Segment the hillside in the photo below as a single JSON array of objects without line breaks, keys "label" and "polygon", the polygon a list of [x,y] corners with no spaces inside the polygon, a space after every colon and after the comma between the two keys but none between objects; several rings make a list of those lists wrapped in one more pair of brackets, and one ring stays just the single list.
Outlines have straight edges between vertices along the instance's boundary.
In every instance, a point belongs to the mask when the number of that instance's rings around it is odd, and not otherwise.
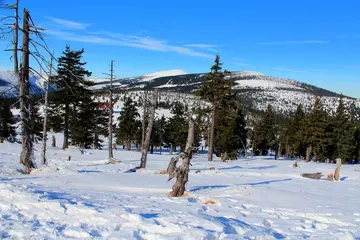
[{"label": "hillside", "polygon": [[[239,72],[232,72],[229,78],[235,80],[236,84],[235,89],[239,94],[243,96],[248,107],[255,110],[264,110],[269,102],[274,107],[276,111],[286,114],[295,110],[297,105],[301,103],[306,109],[310,109],[313,103],[314,96],[320,96],[327,111],[331,112],[335,111],[340,94],[318,87],[309,84],[303,83],[290,79],[279,78],[265,75],[261,73],[250,71],[241,71]],[[150,81],[146,76],[142,76],[115,80],[113,85],[119,90],[133,90],[156,89],[163,91],[186,93],[194,93],[206,80],[206,74],[182,74],[177,75],[153,77]],[[93,90],[100,92],[106,90],[109,85],[109,81],[98,81]],[[355,101],[360,108],[360,100],[347,96],[344,98],[345,104],[349,104]]]},{"label": "hillside", "polygon": [[[0,71],[0,97],[12,98],[16,98],[18,95],[18,80],[13,71]],[[44,90],[43,89],[43,85],[44,81],[39,77],[34,75],[30,75],[30,94],[35,95],[39,95],[43,94]]]},{"label": "hillside", "polygon": [[[238,71],[233,73],[227,78],[235,80],[236,84],[235,89],[243,98],[247,108],[252,111],[262,111],[266,108],[267,104],[271,104],[275,110],[279,113],[287,114],[294,111],[300,102],[306,109],[310,109],[313,103],[314,96],[320,96],[326,110],[331,113],[335,111],[338,102],[339,94],[319,87],[289,79],[267,76],[261,73],[252,71]],[[193,94],[206,80],[206,73],[192,74],[188,74],[181,70],[167,70],[136,77],[124,78],[114,80],[113,85],[116,91],[120,93],[124,90],[137,91],[156,89],[162,92],[161,96],[168,102],[179,101],[179,93],[183,99],[184,94],[192,99],[194,98]],[[18,92],[16,85],[17,81],[11,71],[2,71],[0,74],[0,94],[6,97],[16,97]],[[110,83],[108,79],[90,79],[96,83],[92,90],[99,94],[106,93]],[[43,82],[38,76],[31,76],[30,81],[32,94],[43,94]],[[360,100],[347,96],[343,99],[346,105],[355,101],[356,105],[360,108]]]}]

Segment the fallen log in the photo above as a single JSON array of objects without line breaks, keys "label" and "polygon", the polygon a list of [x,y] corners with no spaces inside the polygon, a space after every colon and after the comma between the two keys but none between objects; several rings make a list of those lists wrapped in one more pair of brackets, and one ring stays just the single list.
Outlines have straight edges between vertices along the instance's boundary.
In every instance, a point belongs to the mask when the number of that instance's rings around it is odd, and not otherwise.
[{"label": "fallen log", "polygon": [[300,175],[303,177],[313,179],[320,179],[322,175],[322,173],[320,172],[316,172],[318,173],[304,173]]}]

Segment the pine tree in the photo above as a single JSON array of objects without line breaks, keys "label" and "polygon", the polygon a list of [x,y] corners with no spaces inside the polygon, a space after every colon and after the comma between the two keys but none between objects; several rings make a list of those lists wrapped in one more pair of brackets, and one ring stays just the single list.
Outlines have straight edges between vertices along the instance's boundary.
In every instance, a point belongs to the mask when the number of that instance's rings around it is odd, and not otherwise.
[{"label": "pine tree", "polygon": [[40,113],[39,110],[39,103],[33,101],[30,105],[30,118],[31,124],[30,122],[30,127],[29,131],[31,135],[31,141],[37,143],[38,141],[42,141],[43,135],[42,136],[43,126],[43,118]]},{"label": "pine tree", "polygon": [[230,79],[226,79],[226,76],[231,74],[227,71],[222,72],[222,63],[220,63],[220,57],[217,55],[215,59],[215,64],[211,67],[211,71],[207,76],[207,80],[199,91],[198,93],[201,99],[208,101],[212,104],[212,117],[210,129],[209,150],[209,155],[208,160],[212,162],[212,152],[215,145],[216,145],[215,141],[216,122],[220,122],[216,120],[218,114],[217,113],[218,110],[222,109],[222,110],[229,107],[228,103],[233,100],[235,96],[234,92],[232,88],[235,84],[234,80]]},{"label": "pine tree", "polygon": [[92,129],[93,135],[93,148],[96,149],[102,149],[102,145],[103,141],[100,137],[101,136],[108,136],[108,130],[109,132],[108,125],[109,113],[110,109],[101,109],[98,104],[95,108],[94,114],[93,125],[93,131]]},{"label": "pine tree", "polygon": [[231,108],[222,109],[218,111],[215,134],[215,143],[214,147],[216,151],[221,157],[223,161],[229,159],[233,160],[237,159],[238,152],[241,150],[246,151],[247,132],[245,119],[242,108],[238,105]]},{"label": "pine tree", "polygon": [[137,137],[139,133],[139,121],[136,119],[140,117],[140,116],[137,109],[137,104],[129,97],[125,99],[124,105],[121,111],[120,110],[120,115],[118,118],[118,127],[115,134],[117,144],[124,144],[130,152],[131,148],[131,143],[135,141],[138,137]]},{"label": "pine tree", "polygon": [[170,154],[174,149],[176,152],[176,146],[180,146],[182,151],[185,146],[187,138],[187,130],[188,125],[187,124],[186,111],[185,106],[178,102],[175,102],[171,110],[171,112],[173,115],[169,120],[165,128],[166,138],[167,143],[171,145]]},{"label": "pine tree", "polygon": [[[322,161],[329,157],[328,150],[328,146],[332,144],[332,130],[328,124],[328,119],[329,121],[328,115],[323,109],[322,105],[319,98],[315,97],[314,105],[312,111],[304,121],[303,128],[306,132],[305,136],[307,137],[307,144],[310,149],[314,153],[316,161]],[[326,130],[331,130],[327,134]]]},{"label": "pine tree", "polygon": [[286,157],[291,157],[296,156],[299,158],[306,155],[306,146],[302,130],[301,125],[305,116],[303,109],[301,104],[299,104],[295,112],[287,119],[286,119],[280,135],[281,143]]},{"label": "pine tree", "polygon": [[[50,125],[57,130],[63,130],[64,136],[63,149],[68,148],[72,132],[70,131],[78,129],[71,125],[81,126],[75,116],[82,116],[88,111],[83,108],[90,107],[94,107],[89,103],[92,102],[90,91],[86,89],[86,88],[94,84],[90,81],[85,79],[91,75],[91,72],[87,71],[84,67],[87,63],[81,61],[84,50],[76,51],[71,50],[69,46],[66,46],[63,56],[58,59],[58,64],[57,75],[54,76],[53,83],[57,90],[50,95],[51,108],[49,112]],[[74,142],[79,143],[80,135],[84,134],[81,141],[83,145],[87,145],[89,140],[85,140],[88,129],[79,129],[79,132],[75,133],[76,139]],[[82,120],[86,119],[84,116]]]},{"label": "pine tree", "polygon": [[12,136],[13,137],[17,136],[16,135],[15,128],[13,125],[15,124],[15,120],[13,115],[10,109],[10,105],[5,102],[4,102],[0,104],[0,138],[6,139]]},{"label": "pine tree", "polygon": [[275,115],[270,104],[269,104],[262,119],[256,124],[253,131],[254,131],[253,135],[253,147],[255,151],[253,151],[257,154],[267,155],[268,151],[268,150],[272,150],[276,152],[275,157],[276,157],[278,149],[278,140],[277,136],[278,132],[275,120]]},{"label": "pine tree", "polygon": [[161,118],[156,120],[154,124],[151,138],[150,142],[151,148],[151,153],[153,153],[153,150],[154,146],[159,147],[160,147],[160,151],[165,139],[165,135],[166,121],[164,114]]}]

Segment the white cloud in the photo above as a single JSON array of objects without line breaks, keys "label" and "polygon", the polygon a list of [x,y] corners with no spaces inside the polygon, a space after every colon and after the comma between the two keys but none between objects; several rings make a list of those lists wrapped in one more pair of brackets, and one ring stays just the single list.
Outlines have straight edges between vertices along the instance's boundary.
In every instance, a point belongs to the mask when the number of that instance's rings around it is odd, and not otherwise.
[{"label": "white cloud", "polygon": [[53,17],[45,17],[48,19],[53,23],[63,28],[70,29],[79,30],[83,30],[87,28],[91,24],[82,23],[69,20],[62,19]]},{"label": "white cloud", "polygon": [[330,41],[318,40],[301,40],[297,41],[286,41],[270,42],[261,42],[258,44],[263,45],[283,45],[300,44],[324,44],[329,42]]},{"label": "white cloud", "polygon": [[195,48],[202,49],[206,51],[217,53],[218,53],[217,47],[216,45],[204,44],[186,44],[185,47],[191,48]]},{"label": "white cloud", "polygon": [[46,32],[49,34],[55,36],[59,39],[63,40],[81,42],[98,44],[107,45],[111,45],[124,46],[144,49],[156,51],[167,52],[173,52],[185,55],[202,57],[213,58],[214,56],[210,54],[196,51],[188,47],[178,46],[170,44],[163,40],[160,40],[149,37],[143,37],[139,36],[108,32],[104,31],[100,32],[92,32],[84,34],[82,32],[81,34],[65,31],[50,30]]},{"label": "white cloud", "polygon": [[237,61],[227,61],[224,63],[231,65],[238,66],[251,67],[251,65],[249,64]]},{"label": "white cloud", "polygon": [[280,67],[271,68],[274,70],[280,71],[295,72],[303,72],[305,71],[295,69]]}]

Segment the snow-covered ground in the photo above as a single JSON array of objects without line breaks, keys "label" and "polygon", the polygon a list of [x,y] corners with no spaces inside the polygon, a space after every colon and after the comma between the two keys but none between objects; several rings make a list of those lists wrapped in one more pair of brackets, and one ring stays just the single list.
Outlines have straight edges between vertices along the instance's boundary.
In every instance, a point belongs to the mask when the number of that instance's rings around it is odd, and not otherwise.
[{"label": "snow-covered ground", "polygon": [[[48,152],[49,165],[45,167],[41,166],[30,175],[22,175],[17,169],[22,168],[19,163],[20,145],[5,143],[0,145],[0,239],[190,239],[337,239],[341,240],[360,239],[360,165],[346,165],[341,167],[341,181],[335,182],[326,181],[324,176],[320,181],[302,178],[300,174],[306,172],[322,172],[326,174],[334,171],[335,165],[299,162],[299,168],[292,168],[292,160],[273,160],[269,157],[243,159],[224,163],[217,160],[208,163],[205,154],[194,155],[187,188],[188,196],[177,198],[167,197],[174,182],[167,182],[168,176],[158,173],[165,169],[171,156],[167,153],[149,155],[147,170],[130,173],[126,171],[139,165],[140,153],[118,150],[114,152],[119,164],[107,164],[107,150],[87,150],[85,155],[81,155],[79,149],[73,148],[64,151],[59,148],[50,148]],[[40,144],[36,144],[35,158],[40,159]],[[208,200],[212,200],[215,204],[203,204]],[[58,145],[61,145],[61,137],[57,135]],[[71,161],[66,160],[71,156]]]}]

